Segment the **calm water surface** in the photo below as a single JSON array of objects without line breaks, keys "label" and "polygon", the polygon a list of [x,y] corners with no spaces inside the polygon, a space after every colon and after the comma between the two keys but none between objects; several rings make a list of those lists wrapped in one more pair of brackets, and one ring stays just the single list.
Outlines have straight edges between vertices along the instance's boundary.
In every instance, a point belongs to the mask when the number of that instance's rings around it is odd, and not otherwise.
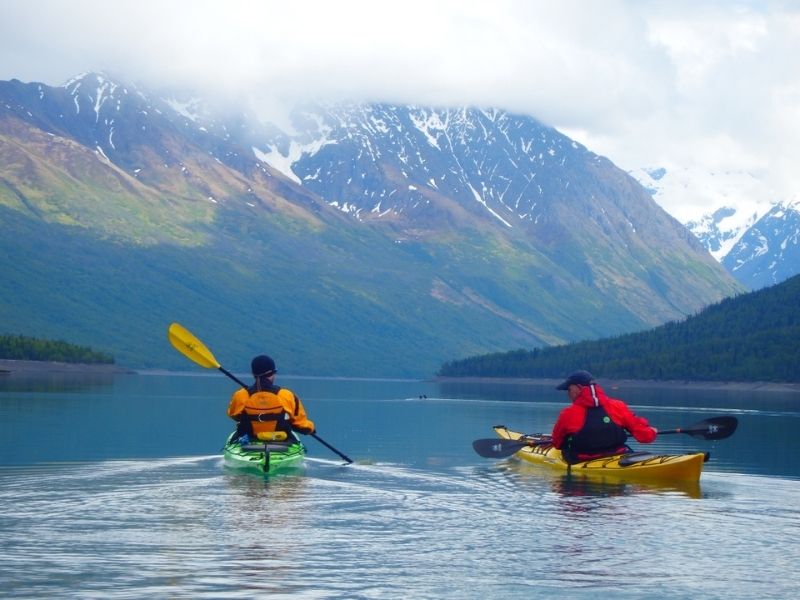
[{"label": "calm water surface", "polygon": [[673,487],[581,482],[509,460],[491,461],[478,457],[470,448],[473,439],[492,436],[491,426],[499,423],[530,432],[548,432],[566,397],[547,386],[513,384],[475,385],[404,381],[361,381],[282,378],[279,382],[301,395],[321,437],[357,461],[347,466],[317,441],[308,438],[309,455],[304,474],[267,479],[230,473],[222,465],[219,448],[232,426],[224,413],[233,384],[221,376],[171,374],[105,377],[0,378],[0,596],[19,598],[69,597],[84,598],[525,598],[546,594],[564,598],[788,598],[797,596],[800,525],[800,394],[618,388],[608,392],[623,398],[660,429],[683,427],[710,416],[733,414],[740,419],[739,429],[730,439],[710,442],[683,435],[664,436],[647,448],[671,452],[701,450],[712,452],[699,485]]}]

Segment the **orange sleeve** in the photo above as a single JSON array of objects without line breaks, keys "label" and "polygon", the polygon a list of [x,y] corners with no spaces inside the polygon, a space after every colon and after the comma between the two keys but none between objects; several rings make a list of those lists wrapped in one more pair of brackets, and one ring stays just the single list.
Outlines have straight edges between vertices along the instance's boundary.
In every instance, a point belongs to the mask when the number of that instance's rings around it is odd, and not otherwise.
[{"label": "orange sleeve", "polygon": [[248,391],[245,388],[241,388],[232,394],[227,411],[228,416],[234,419],[244,411],[246,402],[249,397]]},{"label": "orange sleeve", "polygon": [[305,409],[300,399],[292,392],[283,387],[280,391],[279,396],[285,410],[290,414],[292,423],[292,429],[307,434],[313,433],[315,429],[314,423],[308,419]]}]

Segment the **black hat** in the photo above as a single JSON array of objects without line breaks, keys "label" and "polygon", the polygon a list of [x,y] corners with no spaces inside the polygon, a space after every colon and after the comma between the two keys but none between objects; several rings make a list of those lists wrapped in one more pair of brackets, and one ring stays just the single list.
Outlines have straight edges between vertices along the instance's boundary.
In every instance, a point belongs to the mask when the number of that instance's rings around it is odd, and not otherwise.
[{"label": "black hat", "polygon": [[576,385],[585,386],[594,382],[594,378],[588,371],[581,370],[571,373],[566,380],[556,387],[557,390],[567,390],[569,386],[574,384]]},{"label": "black hat", "polygon": [[254,376],[270,375],[276,372],[276,368],[274,360],[270,357],[266,355],[258,355],[251,362],[251,371]]}]

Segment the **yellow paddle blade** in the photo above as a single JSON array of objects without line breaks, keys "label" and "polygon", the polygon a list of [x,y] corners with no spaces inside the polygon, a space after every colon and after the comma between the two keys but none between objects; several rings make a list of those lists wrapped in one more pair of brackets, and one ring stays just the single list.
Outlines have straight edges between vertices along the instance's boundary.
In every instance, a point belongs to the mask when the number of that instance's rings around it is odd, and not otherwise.
[{"label": "yellow paddle blade", "polygon": [[190,332],[178,323],[172,323],[168,329],[168,338],[171,344],[181,353],[194,362],[205,368],[220,368],[220,365],[211,352],[205,345]]}]

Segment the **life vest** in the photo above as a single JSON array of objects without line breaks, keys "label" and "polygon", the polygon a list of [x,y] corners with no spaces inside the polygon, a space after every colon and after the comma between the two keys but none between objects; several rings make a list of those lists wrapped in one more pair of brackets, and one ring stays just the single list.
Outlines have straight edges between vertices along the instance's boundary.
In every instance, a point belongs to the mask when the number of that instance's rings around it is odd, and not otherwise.
[{"label": "life vest", "polygon": [[285,409],[286,399],[295,404],[294,394],[275,385],[266,389],[260,389],[252,386],[247,390],[249,397],[245,402],[242,412],[238,416],[237,432],[239,436],[246,434],[252,436],[256,436],[261,433],[280,431],[286,432],[290,437],[292,430],[292,415]]},{"label": "life vest", "polygon": [[615,423],[611,418],[606,410],[600,403],[595,390],[594,385],[590,385],[594,405],[585,409],[585,417],[583,425],[578,431],[568,436],[562,450],[562,455],[568,463],[573,463],[600,457],[623,453],[629,450],[626,445],[628,435],[624,428]]}]

